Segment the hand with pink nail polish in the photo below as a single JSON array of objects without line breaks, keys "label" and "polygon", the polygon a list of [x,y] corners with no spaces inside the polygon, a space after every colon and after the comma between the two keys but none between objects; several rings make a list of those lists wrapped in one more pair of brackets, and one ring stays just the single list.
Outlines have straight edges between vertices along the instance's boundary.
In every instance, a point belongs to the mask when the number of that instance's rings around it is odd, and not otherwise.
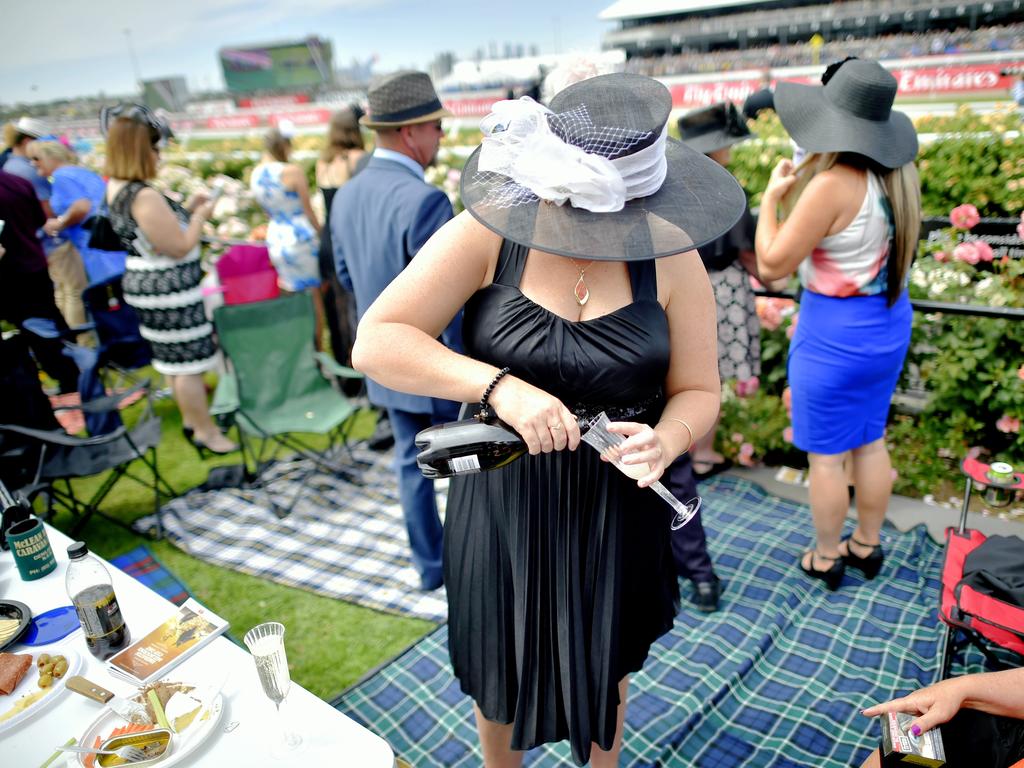
[{"label": "hand with pink nail polish", "polygon": [[962,707],[967,692],[963,683],[964,678],[952,678],[919,690],[904,697],[895,699],[863,710],[862,714],[871,717],[893,712],[899,712],[920,716],[910,724],[909,732],[916,738],[930,729],[948,721]]},{"label": "hand with pink nail polish", "polygon": [[997,672],[974,674],[951,678],[921,689],[906,696],[870,707],[862,711],[863,715],[872,717],[894,712],[900,712],[918,716],[910,724],[909,733],[917,737],[938,726],[946,723],[962,709],[973,709],[992,715],[1024,720],[1024,667]]}]

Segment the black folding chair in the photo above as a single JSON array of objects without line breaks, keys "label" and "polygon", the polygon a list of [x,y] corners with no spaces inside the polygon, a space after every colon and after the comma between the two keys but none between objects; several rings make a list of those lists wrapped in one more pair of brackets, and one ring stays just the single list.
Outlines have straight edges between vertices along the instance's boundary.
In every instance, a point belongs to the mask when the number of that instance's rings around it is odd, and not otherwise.
[{"label": "black folding chair", "polygon": [[[122,424],[112,431],[98,436],[78,437],[68,435],[60,428],[46,429],[14,423],[0,424],[0,476],[30,501],[45,497],[47,519],[52,518],[57,507],[67,509],[77,519],[71,531],[77,534],[95,513],[121,524],[121,522],[104,514],[99,507],[120,479],[127,477],[153,490],[157,539],[163,536],[160,514],[161,493],[172,499],[177,493],[160,474],[157,462],[157,450],[161,437],[161,423],[153,408],[149,382],[144,380],[125,392],[97,399],[59,410],[80,410],[87,415],[117,412],[124,401],[142,394],[144,400],[141,412],[131,427]],[[88,500],[79,498],[72,484],[73,479],[94,476],[110,471]],[[22,388],[15,391],[2,393],[7,397],[33,398],[33,393]],[[141,461],[149,476],[141,475],[133,465],[136,460]]]}]

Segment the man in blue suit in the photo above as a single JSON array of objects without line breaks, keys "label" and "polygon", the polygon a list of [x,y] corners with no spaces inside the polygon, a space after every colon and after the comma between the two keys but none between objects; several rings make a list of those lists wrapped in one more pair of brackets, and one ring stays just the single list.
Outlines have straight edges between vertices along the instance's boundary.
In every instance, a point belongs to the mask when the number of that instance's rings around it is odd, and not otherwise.
[{"label": "man in blue suit", "polygon": [[[376,148],[365,168],[335,194],[329,220],[338,278],[355,296],[357,313],[360,318],[385,287],[403,270],[433,233],[454,216],[451,204],[442,190],[424,181],[424,169],[434,162],[442,134],[441,118],[452,116],[439,101],[428,74],[403,70],[376,81],[368,92],[369,112],[360,122],[377,133]],[[395,438],[395,468],[413,559],[425,591],[442,586],[442,530],[431,480],[424,478],[416,466],[415,434],[433,424],[457,419],[458,404],[390,390],[367,379],[368,398],[374,405],[387,409]],[[441,339],[448,347],[461,351],[460,316],[443,332]]]}]

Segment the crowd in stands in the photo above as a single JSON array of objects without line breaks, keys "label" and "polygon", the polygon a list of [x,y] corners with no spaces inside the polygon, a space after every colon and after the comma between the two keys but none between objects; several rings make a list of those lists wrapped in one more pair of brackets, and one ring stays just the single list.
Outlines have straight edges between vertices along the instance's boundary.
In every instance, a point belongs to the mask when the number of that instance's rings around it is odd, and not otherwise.
[{"label": "crowd in stands", "polygon": [[[821,62],[840,60],[849,56],[879,60],[897,59],[949,54],[1011,50],[1024,48],[1024,23],[973,30],[963,29],[951,31],[937,30],[924,33],[902,34],[828,41],[822,46],[819,56]],[[778,44],[735,50],[722,50],[707,52],[692,51],[662,56],[631,58],[626,64],[625,71],[651,76],[732,71],[767,67],[808,66],[815,64],[813,49],[805,42],[787,45]]]}]

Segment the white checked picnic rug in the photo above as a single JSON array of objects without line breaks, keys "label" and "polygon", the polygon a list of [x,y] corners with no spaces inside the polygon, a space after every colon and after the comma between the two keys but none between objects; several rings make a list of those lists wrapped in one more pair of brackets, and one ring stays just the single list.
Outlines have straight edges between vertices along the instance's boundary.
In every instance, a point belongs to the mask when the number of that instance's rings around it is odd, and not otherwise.
[{"label": "white checked picnic rug", "polygon": [[[446,620],[447,604],[444,589],[426,594],[418,589],[420,578],[410,562],[408,543],[390,453],[382,454],[355,445],[354,457],[369,466],[358,473],[364,484],[359,486],[313,468],[305,459],[277,464],[266,471],[264,488],[254,490],[246,489],[194,490],[162,507],[162,521],[168,539],[181,549],[206,562],[309,591],[372,608],[438,622]],[[270,499],[285,507],[300,493],[291,514],[281,520],[275,515]],[[155,525],[151,515],[134,523],[138,530],[149,530]],[[438,503],[442,511],[446,493],[439,482]]]}]

